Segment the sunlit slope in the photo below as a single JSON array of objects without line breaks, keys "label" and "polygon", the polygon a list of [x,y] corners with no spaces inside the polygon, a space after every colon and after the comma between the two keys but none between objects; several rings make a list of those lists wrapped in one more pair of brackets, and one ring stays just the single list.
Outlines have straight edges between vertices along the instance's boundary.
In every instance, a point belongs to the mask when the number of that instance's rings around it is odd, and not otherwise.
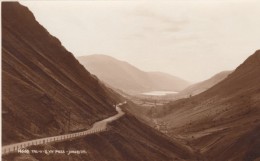
[{"label": "sunlit slope", "polygon": [[[206,91],[196,96],[190,98],[178,100],[167,105],[162,109],[158,110],[157,117],[159,120],[167,123],[170,136],[177,136],[188,141],[187,143],[198,149],[211,161],[228,160],[252,160],[259,157],[259,150],[260,140],[259,142],[260,130],[259,128],[260,124],[260,65],[260,51],[258,50],[252,55],[231,74],[225,79],[218,84]],[[252,159],[244,159],[250,157]]]}]

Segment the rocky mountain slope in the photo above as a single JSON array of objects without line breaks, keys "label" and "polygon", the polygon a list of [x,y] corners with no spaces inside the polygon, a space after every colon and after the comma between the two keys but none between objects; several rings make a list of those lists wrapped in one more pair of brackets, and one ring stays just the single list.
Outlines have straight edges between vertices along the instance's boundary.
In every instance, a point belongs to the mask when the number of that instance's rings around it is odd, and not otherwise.
[{"label": "rocky mountain slope", "polygon": [[166,123],[168,132],[170,136],[180,138],[187,141],[187,143],[201,152],[208,160],[215,161],[225,160],[240,161],[250,161],[259,160],[260,154],[259,148],[260,146],[260,117],[260,62],[260,49],[252,55],[232,73],[225,79],[205,92],[190,98],[177,100],[169,104],[163,108],[157,111],[157,116],[158,120]]},{"label": "rocky mountain slope", "polygon": [[26,140],[36,138],[64,133],[73,130],[88,128],[93,122],[115,114],[116,112],[112,106],[119,97],[104,86],[98,79],[94,77],[75,59],[73,55],[64,48],[59,40],[51,35],[36,21],[34,16],[26,7],[22,6],[18,3],[12,3],[4,2],[2,5],[2,97],[2,112],[3,144],[7,144]]},{"label": "rocky mountain slope", "polygon": [[125,92],[132,93],[138,93],[152,91],[168,90],[169,91],[179,91],[183,89],[189,85],[188,82],[179,78],[165,73],[157,72],[145,72],[137,68],[126,62],[118,60],[109,56],[103,55],[92,55],[88,56],[83,56],[78,58],[81,64],[85,66],[87,70],[94,74],[103,81],[108,84],[114,88],[117,88]]}]

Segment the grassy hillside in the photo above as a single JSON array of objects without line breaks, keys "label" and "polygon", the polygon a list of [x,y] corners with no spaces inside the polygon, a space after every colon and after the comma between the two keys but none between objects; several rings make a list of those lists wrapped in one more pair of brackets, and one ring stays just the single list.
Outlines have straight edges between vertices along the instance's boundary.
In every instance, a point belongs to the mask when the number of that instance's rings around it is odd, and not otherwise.
[{"label": "grassy hillside", "polygon": [[158,110],[157,118],[161,121],[166,122],[168,130],[170,136],[178,137],[187,141],[188,144],[199,150],[211,161],[228,160],[240,161],[244,160],[251,161],[260,157],[260,153],[259,148],[260,142],[259,138],[260,134],[260,118],[259,120],[260,112],[260,51],[258,50],[225,79],[218,84],[206,91],[196,96],[190,98],[178,100],[169,104],[163,108]]}]

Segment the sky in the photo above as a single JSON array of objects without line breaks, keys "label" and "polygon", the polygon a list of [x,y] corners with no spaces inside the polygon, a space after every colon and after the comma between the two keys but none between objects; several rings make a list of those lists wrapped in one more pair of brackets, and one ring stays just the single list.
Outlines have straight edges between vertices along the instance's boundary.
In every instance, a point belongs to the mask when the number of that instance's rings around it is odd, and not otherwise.
[{"label": "sky", "polygon": [[145,1],[128,1],[124,0],[110,1],[20,1],[20,3],[28,7],[33,13],[39,23],[45,27],[50,33],[58,38],[66,49],[73,53],[76,57],[95,54],[103,54],[111,56],[120,60],[126,61],[144,71],[158,71],[165,72],[184,79],[192,83],[202,81],[224,70],[233,70],[258,49],[260,49],[260,1],[254,0],[208,0],[203,1],[199,0]]}]

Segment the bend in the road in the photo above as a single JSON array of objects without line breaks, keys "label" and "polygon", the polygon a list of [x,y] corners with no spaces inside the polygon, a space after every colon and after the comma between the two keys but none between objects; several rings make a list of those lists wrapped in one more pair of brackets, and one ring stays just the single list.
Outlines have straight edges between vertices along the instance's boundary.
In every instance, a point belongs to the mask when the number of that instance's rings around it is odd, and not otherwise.
[{"label": "bend in the road", "polygon": [[108,123],[118,119],[119,118],[124,115],[124,113],[119,106],[120,106],[127,103],[126,100],[125,102],[117,104],[115,108],[118,113],[115,115],[105,119],[97,122],[93,124],[92,128],[89,129],[85,131],[68,134],[44,138],[32,140],[19,143],[12,144],[8,145],[2,147],[2,155],[17,151],[20,149],[21,149],[34,145],[46,144],[47,143],[62,141],[70,139],[84,136],[89,135],[100,132],[105,131]]}]

